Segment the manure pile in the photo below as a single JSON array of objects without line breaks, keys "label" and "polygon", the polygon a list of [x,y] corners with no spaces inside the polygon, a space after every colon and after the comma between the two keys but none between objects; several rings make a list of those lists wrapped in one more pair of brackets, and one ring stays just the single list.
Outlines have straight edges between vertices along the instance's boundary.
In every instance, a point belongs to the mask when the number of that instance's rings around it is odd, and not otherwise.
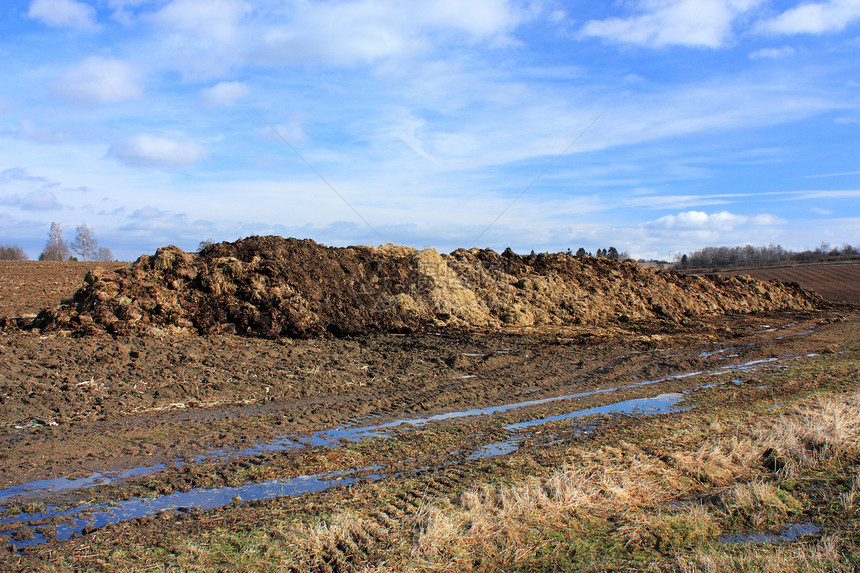
[{"label": "manure pile", "polygon": [[154,256],[143,256],[130,266],[110,273],[97,269],[87,275],[85,283],[68,303],[41,312],[32,325],[47,330],[68,329],[84,333],[142,333],[156,329],[194,329],[202,333],[235,333],[263,338],[341,336],[381,332],[407,332],[444,328],[463,330],[575,324],[598,325],[654,320],[680,321],[686,317],[781,310],[808,310],[825,305],[820,297],[793,284],[757,281],[746,277],[690,276],[644,269],[634,262],[571,256],[563,253],[520,256],[508,250],[500,254],[490,250],[460,249],[448,255],[399,246],[331,248],[311,241],[268,236],[211,245],[199,253],[187,253],[174,246],[159,248]]}]

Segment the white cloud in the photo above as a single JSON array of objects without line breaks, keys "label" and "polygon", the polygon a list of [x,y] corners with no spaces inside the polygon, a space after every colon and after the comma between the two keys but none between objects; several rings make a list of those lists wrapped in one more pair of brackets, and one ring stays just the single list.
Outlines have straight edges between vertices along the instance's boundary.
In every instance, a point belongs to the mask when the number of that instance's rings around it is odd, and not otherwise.
[{"label": "white cloud", "polygon": [[141,92],[139,73],[129,64],[119,60],[97,56],[93,56],[84,60],[71,69],[57,82],[53,86],[53,92],[56,96],[71,102],[84,105],[108,103],[114,103],[139,97]]},{"label": "white cloud", "polygon": [[649,228],[658,229],[693,231],[703,230],[714,231],[732,231],[737,227],[749,224],[756,226],[768,226],[784,224],[784,220],[769,214],[762,214],[752,217],[734,214],[726,211],[710,214],[700,211],[688,211],[672,215],[667,215],[645,225]]},{"label": "white cloud", "polygon": [[645,252],[658,247],[664,252],[658,255],[651,250],[649,256],[667,256],[667,249],[688,251],[709,246],[751,244],[766,244],[779,241],[779,236],[785,234],[787,221],[770,214],[761,214],[754,216],[746,216],[724,211],[710,214],[702,211],[686,211],[673,215],[668,215],[641,225],[637,231],[628,229],[631,238],[639,237],[632,243],[638,245],[632,250],[641,249]]},{"label": "white cloud", "polygon": [[828,216],[833,214],[832,210],[815,207],[814,207],[810,209],[813,212],[824,216]]},{"label": "white cloud", "polygon": [[849,25],[860,19],[860,0],[831,0],[827,2],[813,3],[805,3],[788,10],[774,18],[764,22],[760,26],[763,31],[775,34],[820,34],[838,32],[842,31]]},{"label": "white cloud", "polygon": [[140,134],[117,142],[110,147],[107,155],[127,165],[141,167],[167,167],[189,165],[202,160],[208,157],[208,151],[202,146],[193,142],[180,142],[147,134]]},{"label": "white cloud", "polygon": [[39,20],[52,27],[67,27],[81,29],[92,29],[96,27],[95,20],[96,12],[93,6],[73,0],[33,0],[27,13],[30,18]]},{"label": "white cloud", "polygon": [[626,18],[611,18],[603,20],[592,20],[586,23],[581,32],[584,37],[597,37],[613,42],[635,44],[653,47],[676,45],[695,47],[719,48],[729,40],[732,34],[732,24],[736,18],[760,2],[759,0],[644,0],[640,3],[642,14]]},{"label": "white cloud", "polygon": [[203,90],[202,95],[204,104],[210,107],[227,106],[231,106],[235,105],[236,101],[250,93],[250,89],[245,83],[235,81],[229,82],[221,82],[210,88]]},{"label": "white cloud", "polygon": [[790,46],[784,46],[780,48],[764,48],[753,52],[749,54],[749,59],[777,59],[791,56],[795,54],[795,49]]}]

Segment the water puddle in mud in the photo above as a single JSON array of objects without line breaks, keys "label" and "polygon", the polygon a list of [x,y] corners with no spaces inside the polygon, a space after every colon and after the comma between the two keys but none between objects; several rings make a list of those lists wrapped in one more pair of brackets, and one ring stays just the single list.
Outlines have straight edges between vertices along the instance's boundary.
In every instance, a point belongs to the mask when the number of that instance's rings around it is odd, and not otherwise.
[{"label": "water puddle in mud", "polygon": [[482,459],[502,455],[506,455],[515,452],[520,448],[521,442],[519,439],[511,439],[507,440],[485,445],[479,448],[474,453],[467,457],[467,459],[472,460]]},{"label": "water puddle in mud", "polygon": [[[0,520],[0,524],[20,523],[22,527],[39,527],[28,523],[48,523],[51,519],[56,529],[56,537],[65,540],[82,533],[85,527],[99,528],[105,525],[156,514],[160,512],[188,508],[211,509],[227,505],[235,500],[250,501],[281,496],[296,496],[306,493],[321,491],[339,485],[349,485],[360,478],[343,478],[338,474],[302,476],[290,479],[281,479],[232,487],[224,487],[213,489],[193,489],[186,492],[176,492],[155,498],[137,498],[96,505],[85,504],[64,510],[49,507],[38,513],[21,513],[13,517]],[[33,539],[11,540],[14,550],[18,550],[26,546],[44,543],[48,541],[37,529],[33,534]]]},{"label": "water puddle in mud", "polygon": [[725,536],[718,537],[718,541],[727,544],[743,544],[741,545],[764,543],[779,543],[789,541],[794,541],[799,537],[806,535],[814,535],[821,531],[819,527],[809,522],[795,524],[788,524],[784,526],[780,533],[770,533],[756,532]]},{"label": "water puddle in mud", "polygon": [[157,464],[150,466],[142,466],[118,472],[109,472],[105,474],[98,472],[86,477],[73,479],[65,478],[59,478],[39,480],[9,487],[0,491],[0,503],[3,503],[16,496],[38,493],[59,493],[65,491],[84,489],[100,485],[104,485],[138,475],[156,472],[168,468],[163,464]]},{"label": "water puddle in mud", "polygon": [[680,393],[668,393],[649,398],[628,400],[602,406],[594,407],[567,413],[507,425],[505,428],[510,431],[515,431],[551,422],[563,420],[571,420],[599,414],[631,414],[652,415],[675,412],[684,410],[675,406],[685,397]]}]

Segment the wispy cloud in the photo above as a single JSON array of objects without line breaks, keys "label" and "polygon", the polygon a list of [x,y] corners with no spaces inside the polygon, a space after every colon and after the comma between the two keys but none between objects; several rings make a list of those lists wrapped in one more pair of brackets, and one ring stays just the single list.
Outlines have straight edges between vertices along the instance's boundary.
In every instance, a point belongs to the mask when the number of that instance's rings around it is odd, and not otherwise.
[{"label": "wispy cloud", "polygon": [[56,195],[52,191],[38,190],[23,194],[15,194],[4,196],[0,196],[0,204],[16,207],[25,211],[50,211],[62,209],[62,205],[58,202]]},{"label": "wispy cloud", "polygon": [[779,48],[763,48],[750,53],[749,58],[754,60],[757,59],[776,59],[789,57],[795,54],[795,49],[790,46],[784,46]]},{"label": "wispy cloud", "polygon": [[802,178],[806,178],[804,179],[823,178],[838,177],[849,176],[860,175],[860,171],[847,171],[845,172],[841,172],[827,173],[807,175]]},{"label": "wispy cloud", "polygon": [[143,133],[118,141],[111,146],[107,155],[129,166],[142,167],[173,167],[190,165],[207,158],[210,153],[202,146],[193,142],[182,142]]},{"label": "wispy cloud", "polygon": [[652,209],[681,208],[697,206],[718,205],[722,205],[734,203],[747,196],[746,194],[714,194],[712,195],[647,195],[630,197],[624,200],[625,204],[631,207],[646,207]]}]

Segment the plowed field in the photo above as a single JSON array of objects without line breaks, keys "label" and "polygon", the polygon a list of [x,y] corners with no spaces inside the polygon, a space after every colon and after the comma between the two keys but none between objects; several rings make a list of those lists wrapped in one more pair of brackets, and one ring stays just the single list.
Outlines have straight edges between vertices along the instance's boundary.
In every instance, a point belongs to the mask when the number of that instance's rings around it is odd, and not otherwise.
[{"label": "plowed field", "polygon": [[718,273],[732,276],[747,275],[760,280],[776,280],[786,282],[796,282],[806,289],[813,290],[829,301],[860,303],[860,264],[846,264],[804,265],[744,270],[740,271],[726,271]]}]

